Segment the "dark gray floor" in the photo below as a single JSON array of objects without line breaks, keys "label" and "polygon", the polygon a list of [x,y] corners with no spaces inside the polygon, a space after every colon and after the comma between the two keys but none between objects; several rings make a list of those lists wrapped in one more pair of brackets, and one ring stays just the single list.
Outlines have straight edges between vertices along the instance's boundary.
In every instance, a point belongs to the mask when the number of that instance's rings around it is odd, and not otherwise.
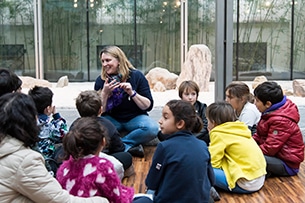
[{"label": "dark gray floor", "polygon": [[[57,110],[62,116],[62,117],[66,119],[68,126],[70,126],[73,121],[77,118],[79,117],[79,115],[76,109],[70,108],[58,108]],[[300,115],[301,117],[299,124],[300,128],[301,128],[304,139],[305,142],[305,106],[298,106]],[[162,107],[154,107],[152,111],[150,112],[149,113],[150,116],[157,121],[158,121],[161,116]]]}]

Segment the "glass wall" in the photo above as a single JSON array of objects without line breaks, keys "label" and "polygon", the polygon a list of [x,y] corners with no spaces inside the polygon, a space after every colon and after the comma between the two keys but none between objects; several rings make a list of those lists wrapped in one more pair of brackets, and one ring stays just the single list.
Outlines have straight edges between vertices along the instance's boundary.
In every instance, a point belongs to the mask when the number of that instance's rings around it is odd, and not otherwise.
[{"label": "glass wall", "polygon": [[[304,59],[304,38],[302,34],[304,13],[304,7],[301,6],[305,2],[296,1],[254,0],[256,1],[235,0],[234,22],[235,26],[234,33],[234,46],[233,71],[234,77],[238,80],[251,80],[258,75],[264,75],[269,79],[284,80],[298,78],[304,78],[304,68],[298,64]],[[294,9],[294,15],[291,14]]]},{"label": "glass wall", "polygon": [[4,1],[0,1],[0,68],[8,68],[15,72],[19,75],[22,75],[27,72],[35,72],[35,63],[34,30],[34,13],[33,4],[32,0],[20,0],[8,1],[2,0]]},{"label": "glass wall", "polygon": [[305,34],[304,36],[305,30],[305,1],[303,0],[297,0],[291,2],[294,3],[293,27],[294,29],[292,35],[293,33],[292,39],[293,37],[293,56],[292,60],[293,68],[293,78],[305,78]]},{"label": "glass wall", "polygon": [[80,2],[67,0],[63,1],[55,0],[46,0],[42,2],[42,11],[43,15],[42,19],[43,23],[43,54],[44,78],[50,80],[56,80],[63,75],[68,75],[69,81],[79,80],[83,80],[87,71],[87,43],[86,39],[87,34],[86,29],[86,5],[85,1]]},{"label": "glass wall", "polygon": [[188,46],[189,47],[194,44],[203,44],[209,47],[212,54],[213,71],[212,72],[211,79],[214,80],[215,60],[215,46],[216,30],[215,32],[216,26],[215,22],[216,16],[216,9],[215,0],[189,0],[188,3]]},{"label": "glass wall", "polygon": [[[179,74],[181,69],[181,32],[188,35],[187,48],[194,44],[206,44],[212,52],[213,71],[214,71],[215,45],[215,0],[187,0],[188,15],[181,16],[181,0],[175,0],[162,1],[156,0],[123,0],[39,0],[42,4],[42,20],[43,66],[44,78],[50,81],[57,81],[60,76],[68,75],[70,81],[94,81],[101,71],[101,67],[98,55],[101,49],[107,45],[116,45],[122,48],[134,66],[144,73],[155,67],[165,68],[174,73]],[[294,0],[290,1],[280,0],[234,0],[234,13],[233,78],[239,80],[251,80],[258,75],[265,75],[270,79],[284,79],[305,78],[305,54],[304,19],[305,13],[304,0]],[[20,75],[29,75],[35,77],[35,68],[34,17],[33,0],[1,0],[0,5],[0,67],[10,68]],[[187,20],[188,27],[181,31],[181,19]]]}]

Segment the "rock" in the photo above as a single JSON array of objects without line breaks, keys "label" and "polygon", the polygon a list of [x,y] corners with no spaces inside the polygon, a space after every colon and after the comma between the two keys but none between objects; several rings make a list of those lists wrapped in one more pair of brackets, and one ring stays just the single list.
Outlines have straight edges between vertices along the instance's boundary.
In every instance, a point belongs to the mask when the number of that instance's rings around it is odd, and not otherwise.
[{"label": "rock", "polygon": [[176,83],[178,76],[177,74],[171,73],[166,69],[158,67],[151,69],[145,76],[149,83],[150,88],[154,90],[155,91],[162,91],[174,89],[176,88]]},{"label": "rock", "polygon": [[68,76],[64,76],[60,77],[57,83],[56,87],[63,87],[68,86],[69,83]]},{"label": "rock", "polygon": [[186,59],[182,67],[182,69],[176,84],[178,88],[183,81],[188,80],[192,80],[197,83],[200,89],[200,91],[209,91],[209,84],[211,75],[212,67],[212,62],[211,64],[212,57],[211,53],[209,49],[206,45],[202,44],[197,44],[191,46],[187,54]]},{"label": "rock", "polygon": [[252,85],[252,89],[254,89],[260,84],[269,80],[263,75],[261,76],[256,76],[253,81]]},{"label": "rock", "polygon": [[283,94],[287,96],[294,96],[293,92],[289,91],[291,90],[283,89]]},{"label": "rock", "polygon": [[305,97],[305,80],[303,79],[297,79],[293,80],[292,87],[293,85],[293,92],[295,96],[304,97]]},{"label": "rock", "polygon": [[22,81],[22,88],[29,89],[33,88],[35,86],[49,87],[50,89],[52,86],[52,85],[49,81],[41,79],[37,79],[32,77],[26,76],[19,76],[19,77]]},{"label": "rock", "polygon": [[158,92],[162,92],[166,91],[166,86],[165,88],[164,84],[159,81],[154,85],[153,90],[153,91]]}]

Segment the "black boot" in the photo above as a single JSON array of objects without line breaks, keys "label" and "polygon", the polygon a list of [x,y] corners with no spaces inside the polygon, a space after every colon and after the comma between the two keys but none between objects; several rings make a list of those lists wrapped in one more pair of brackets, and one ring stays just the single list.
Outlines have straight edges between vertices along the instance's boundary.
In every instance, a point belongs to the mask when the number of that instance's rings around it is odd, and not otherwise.
[{"label": "black boot", "polygon": [[142,145],[141,144],[139,145],[131,148],[127,151],[133,156],[143,158],[144,156],[144,150]]}]

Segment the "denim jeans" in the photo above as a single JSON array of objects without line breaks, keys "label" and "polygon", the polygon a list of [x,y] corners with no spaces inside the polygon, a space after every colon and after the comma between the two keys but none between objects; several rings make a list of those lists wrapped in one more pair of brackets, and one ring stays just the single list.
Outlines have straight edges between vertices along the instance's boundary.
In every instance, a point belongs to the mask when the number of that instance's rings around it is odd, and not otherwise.
[{"label": "denim jeans", "polygon": [[233,193],[248,194],[253,193],[253,191],[248,191],[241,188],[236,184],[234,188],[230,190],[227,181],[224,171],[222,169],[214,168],[213,168],[215,176],[216,181],[214,186],[222,189],[226,191],[233,192]]},{"label": "denim jeans", "polygon": [[132,147],[148,142],[156,137],[158,132],[159,126],[157,122],[147,115],[140,115],[132,119],[127,122],[119,122],[112,117],[107,115],[104,117],[111,121],[115,126],[119,132],[123,131],[127,131],[128,133],[127,135],[122,138],[122,140],[125,146],[125,151],[127,151]]}]

